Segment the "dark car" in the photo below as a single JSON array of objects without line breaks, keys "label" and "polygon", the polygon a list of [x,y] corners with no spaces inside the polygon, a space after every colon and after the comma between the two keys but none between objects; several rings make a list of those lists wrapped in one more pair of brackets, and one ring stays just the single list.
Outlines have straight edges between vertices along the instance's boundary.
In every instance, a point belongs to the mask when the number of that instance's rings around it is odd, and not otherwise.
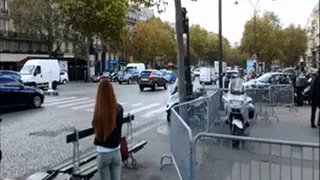
[{"label": "dark car", "polygon": [[110,80],[116,82],[118,81],[118,77],[122,75],[124,73],[121,71],[117,72],[113,72],[110,77]]},{"label": "dark car", "polygon": [[44,95],[43,91],[37,88],[33,87],[26,86],[22,84],[17,80],[10,77],[5,77],[1,76],[0,79],[0,107],[7,107],[25,105],[30,105],[36,108],[39,108],[44,101]]},{"label": "dark car", "polygon": [[165,88],[163,89],[167,89],[167,81],[163,76],[161,72],[157,70],[145,70],[141,72],[139,76],[138,82],[140,90],[143,91],[145,87],[149,87],[152,88],[153,91],[157,90],[159,86],[161,86]]},{"label": "dark car", "polygon": [[124,82],[127,82],[127,84],[131,84],[133,82],[137,82],[139,74],[139,70],[135,69],[129,69],[125,71],[124,70],[123,74],[118,77],[118,81],[120,85],[121,84]]},{"label": "dark car", "polygon": [[225,77],[224,78],[224,87],[227,88],[229,87],[230,80],[236,77],[239,77],[239,72],[235,70],[228,70],[226,73]]},{"label": "dark car", "polygon": [[10,77],[17,80],[22,83],[21,76],[22,75],[18,72],[10,70],[0,70],[0,77],[2,76],[6,77]]}]

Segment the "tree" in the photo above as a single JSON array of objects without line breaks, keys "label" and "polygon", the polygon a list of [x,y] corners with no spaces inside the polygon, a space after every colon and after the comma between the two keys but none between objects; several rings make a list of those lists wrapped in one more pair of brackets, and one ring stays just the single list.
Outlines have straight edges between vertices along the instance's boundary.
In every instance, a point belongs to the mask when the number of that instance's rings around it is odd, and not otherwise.
[{"label": "tree", "polygon": [[200,27],[200,25],[193,25],[189,28],[190,40],[190,49],[193,49],[191,50],[190,51],[191,57],[191,61],[194,63],[198,61],[196,60],[201,60],[205,58],[205,53],[207,45],[208,37],[208,33],[205,29]]},{"label": "tree", "polygon": [[149,63],[153,64],[157,60],[164,62],[167,62],[171,60],[175,54],[175,45],[174,32],[171,28],[168,23],[164,23],[158,18],[152,18],[146,22],[137,22],[135,31],[131,41],[132,51],[135,58],[145,63]]},{"label": "tree", "polygon": [[[258,61],[266,62],[270,62],[283,56],[281,50],[282,46],[281,27],[279,18],[273,13],[267,12],[262,17],[258,17],[256,23],[256,42]],[[252,39],[253,37],[253,18],[245,23],[245,28],[241,42],[240,48],[242,52],[251,54],[253,49]]]},{"label": "tree", "polygon": [[246,61],[250,55],[245,53],[242,53],[240,49],[237,47],[233,47],[235,48],[230,48],[226,55],[226,59],[225,57],[227,63],[231,66],[236,65],[238,65],[242,67],[246,67]]},{"label": "tree", "polygon": [[284,57],[283,61],[282,61],[284,65],[290,65],[294,66],[300,59],[300,57],[304,55],[307,49],[307,37],[306,33],[300,26],[296,27],[293,25],[289,25],[288,27],[284,29],[282,33],[283,39],[283,51]]},{"label": "tree", "polygon": [[[60,48],[60,46],[65,39],[69,31],[69,26],[65,25],[65,18],[61,13],[58,7],[58,0],[11,0],[8,5],[10,13],[10,17],[13,21],[14,28],[19,32],[29,33],[33,34],[46,35],[47,39],[48,52],[51,57],[53,55],[53,51],[57,52]],[[53,50],[53,46],[54,42],[58,44],[57,49]]]}]

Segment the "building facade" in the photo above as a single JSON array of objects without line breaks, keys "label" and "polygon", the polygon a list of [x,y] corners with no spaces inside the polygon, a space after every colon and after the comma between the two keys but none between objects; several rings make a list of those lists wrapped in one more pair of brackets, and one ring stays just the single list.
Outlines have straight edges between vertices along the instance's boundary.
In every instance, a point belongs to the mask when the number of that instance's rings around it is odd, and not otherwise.
[{"label": "building facade", "polygon": [[308,39],[307,50],[305,54],[305,61],[306,65],[310,68],[319,68],[319,48],[320,50],[319,41],[319,34],[320,36],[319,29],[320,31],[319,22],[320,22],[319,17],[319,4],[317,4],[313,9],[309,18],[307,24],[305,28],[307,35]]}]

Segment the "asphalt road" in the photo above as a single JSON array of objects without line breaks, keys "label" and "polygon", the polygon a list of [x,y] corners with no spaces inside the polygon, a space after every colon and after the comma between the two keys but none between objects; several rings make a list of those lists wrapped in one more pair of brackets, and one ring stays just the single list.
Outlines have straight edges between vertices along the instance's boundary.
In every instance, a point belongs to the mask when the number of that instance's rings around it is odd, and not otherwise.
[{"label": "asphalt road", "polygon": [[[1,142],[3,153],[3,158],[1,168],[1,178],[19,178],[39,170],[44,170],[71,157],[72,153],[72,145],[65,142],[65,136],[75,128],[80,129],[85,129],[91,127],[95,97],[98,83],[70,83],[70,84],[59,87],[59,96],[55,97],[46,95],[44,103],[41,108],[37,109],[16,108],[5,110],[10,111],[1,115],[3,121],[1,125],[2,135]],[[147,89],[141,93],[137,84],[125,85],[121,85],[113,83],[118,102],[124,106],[125,113],[130,113],[135,115],[133,126],[134,131],[153,124],[160,120],[166,119],[165,107],[172,84],[165,90],[160,87],[158,91],[154,92]],[[82,151],[92,147],[93,142],[91,138],[81,140],[80,145]]]}]

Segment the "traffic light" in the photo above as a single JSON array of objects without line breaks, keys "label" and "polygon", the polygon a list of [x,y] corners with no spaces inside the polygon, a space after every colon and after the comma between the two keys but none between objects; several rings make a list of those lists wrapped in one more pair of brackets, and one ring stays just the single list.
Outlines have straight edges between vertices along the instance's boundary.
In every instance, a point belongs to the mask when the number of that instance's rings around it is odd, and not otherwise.
[{"label": "traffic light", "polygon": [[187,12],[186,8],[182,8],[182,19],[183,33],[188,33],[189,27],[188,29],[189,23],[188,25],[188,20],[187,15],[186,17]]}]

